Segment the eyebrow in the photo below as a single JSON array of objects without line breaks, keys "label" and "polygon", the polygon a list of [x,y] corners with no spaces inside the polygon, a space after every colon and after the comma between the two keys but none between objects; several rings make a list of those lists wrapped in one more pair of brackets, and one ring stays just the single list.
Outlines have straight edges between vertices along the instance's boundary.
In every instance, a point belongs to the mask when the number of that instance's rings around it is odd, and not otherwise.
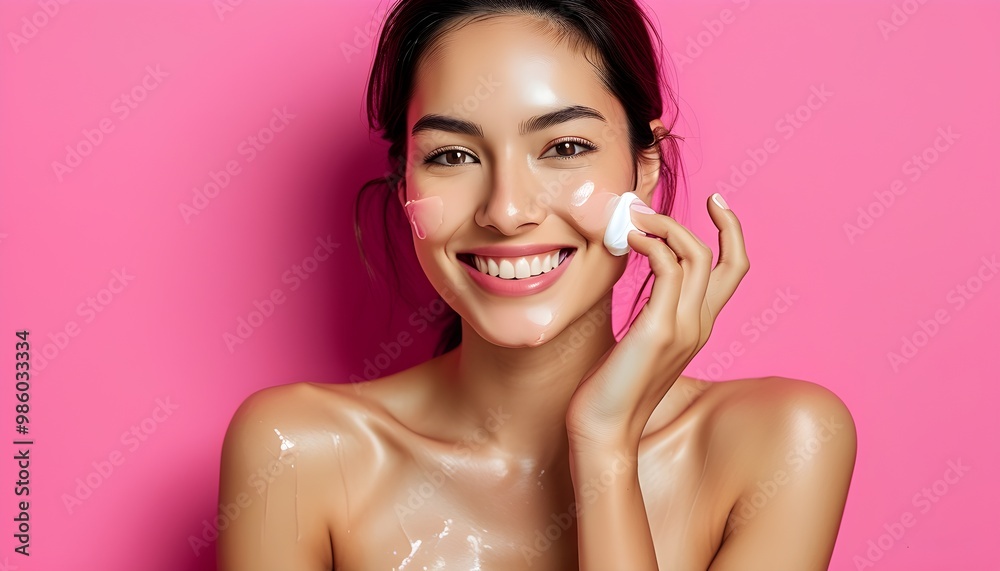
[{"label": "eyebrow", "polygon": [[[606,123],[605,117],[595,109],[584,106],[569,106],[545,114],[532,117],[519,123],[519,134],[526,135],[562,123],[583,118],[594,118]],[[484,138],[482,127],[475,123],[461,119],[438,114],[429,114],[420,118],[412,127],[411,135],[416,135],[419,131],[438,130]]]}]

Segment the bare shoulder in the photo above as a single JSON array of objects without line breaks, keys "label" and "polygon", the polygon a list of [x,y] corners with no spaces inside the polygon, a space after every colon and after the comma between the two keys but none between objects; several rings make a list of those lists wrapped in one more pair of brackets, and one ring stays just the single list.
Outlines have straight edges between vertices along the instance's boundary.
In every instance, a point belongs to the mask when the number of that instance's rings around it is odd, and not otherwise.
[{"label": "bare shoulder", "polygon": [[[327,475],[338,470],[337,444],[355,432],[355,424],[376,407],[351,385],[343,385],[306,382],[294,382],[260,389],[247,396],[233,413],[224,438],[221,458],[224,481],[229,474],[239,478],[231,482],[242,488],[255,487],[259,492],[271,486],[261,485],[260,478],[269,484],[276,473],[289,473],[293,467],[300,478],[299,485],[308,485],[313,477],[322,484]],[[315,490],[328,490],[329,486],[320,484]]]},{"label": "bare shoulder", "polygon": [[[283,434],[333,433],[348,429],[355,412],[376,412],[383,408],[374,390],[369,386],[377,383],[350,384],[322,383],[301,381],[260,389],[247,396],[234,413],[227,432],[227,438],[247,439],[253,442],[269,441],[281,447]],[[299,452],[308,452],[310,447],[306,446]],[[329,449],[323,445],[320,449]]]},{"label": "bare shoulder", "polygon": [[778,446],[804,444],[816,437],[822,437],[824,443],[836,434],[844,452],[849,452],[853,463],[853,450],[856,445],[856,431],[853,419],[845,403],[832,391],[818,384],[804,380],[774,376],[721,381],[708,381],[681,376],[655,410],[647,426],[647,433],[671,431],[675,425],[694,429],[696,433],[711,435],[716,442],[721,439],[740,444],[740,450],[759,458],[763,451],[776,450]]},{"label": "bare shoulder", "polygon": [[829,389],[819,384],[805,380],[776,376],[770,376],[713,382],[692,379],[693,382],[703,385],[711,385],[717,394],[717,404],[728,408],[727,412],[735,412],[735,409],[743,409],[740,403],[753,404],[755,408],[763,406],[772,411],[787,411],[801,407],[841,409],[847,414],[847,407],[839,397]]},{"label": "bare shoulder", "polygon": [[856,447],[856,428],[851,414],[845,403],[831,390],[816,383],[800,379],[772,376],[713,383],[715,392],[710,401],[712,422],[726,435],[742,435],[748,445],[755,445],[769,449],[782,442],[792,445],[805,444],[817,437],[826,443],[835,435],[843,452]]},{"label": "bare shoulder", "polygon": [[226,526],[220,526],[217,552],[220,570],[240,569],[247,570],[282,568],[329,568],[333,560],[329,531],[333,498],[327,490],[333,456],[330,452],[328,424],[333,417],[324,404],[330,400],[323,391],[309,383],[293,383],[258,390],[245,398],[233,414],[224,438],[221,456],[220,491],[220,517],[226,517]]},{"label": "bare shoulder", "polygon": [[[349,384],[294,382],[257,390],[246,397],[232,414],[222,445],[219,498],[228,525],[220,531],[217,551],[221,570],[246,570],[290,568],[331,568],[333,561],[332,532],[347,506],[340,480],[344,473],[343,450],[346,442],[359,442],[359,424],[378,421],[384,410],[369,383]],[[363,474],[367,465],[362,455],[351,455],[351,465]]]},{"label": "bare shoulder", "polygon": [[719,533],[710,571],[744,571],[762,569],[826,569],[837,537],[856,458],[857,436],[854,420],[845,403],[832,391],[814,382],[775,376],[712,382],[681,376],[667,394],[648,423],[650,457],[694,471],[699,486],[707,480],[712,486],[713,533]]},{"label": "bare shoulder", "polygon": [[798,561],[798,568],[826,568],[838,531],[856,459],[857,433],[853,417],[844,402],[829,389],[809,381],[779,377],[765,377],[717,383],[709,400],[711,412],[705,416],[712,435],[711,448],[729,455],[732,468],[731,510],[723,533],[723,545],[712,567],[713,571],[735,569],[748,559],[766,562],[768,557],[757,552],[765,546],[781,544],[782,534],[793,533],[805,540],[801,546],[785,551],[788,561]]},{"label": "bare shoulder", "polygon": [[[821,385],[806,380],[771,376],[712,382],[682,376],[678,383],[678,391],[672,404],[661,403],[663,418],[674,415],[664,412],[673,408],[692,418],[698,433],[710,435],[711,445],[715,450],[730,449],[737,457],[733,459],[753,472],[755,467],[762,466],[766,469],[789,464],[796,468],[823,449],[827,461],[853,466],[856,450],[856,429],[852,415],[846,405],[835,393]],[[747,465],[741,460],[754,460]]]},{"label": "bare shoulder", "polygon": [[234,413],[227,431],[227,439],[249,439],[256,442],[264,440],[274,440],[280,445],[281,441],[279,436],[283,428],[287,433],[300,432],[314,428],[332,393],[322,390],[313,383],[296,382],[288,384],[278,385],[257,390],[245,398]]}]

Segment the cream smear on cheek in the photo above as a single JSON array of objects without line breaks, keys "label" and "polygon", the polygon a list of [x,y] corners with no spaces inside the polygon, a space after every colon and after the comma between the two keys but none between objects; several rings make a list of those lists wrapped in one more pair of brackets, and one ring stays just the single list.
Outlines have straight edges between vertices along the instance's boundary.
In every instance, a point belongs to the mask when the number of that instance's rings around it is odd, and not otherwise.
[{"label": "cream smear on cheek", "polygon": [[610,253],[618,257],[628,253],[627,234],[629,230],[638,230],[632,222],[630,204],[638,197],[630,192],[619,194],[603,190],[595,190],[594,182],[588,180],[570,194],[566,200],[557,201],[554,205],[577,224],[578,230],[591,241],[603,243]]},{"label": "cream smear on cheek", "polygon": [[440,196],[431,196],[425,198],[410,200],[404,204],[404,209],[416,237],[421,240],[433,233],[440,227],[443,221],[443,202]]}]

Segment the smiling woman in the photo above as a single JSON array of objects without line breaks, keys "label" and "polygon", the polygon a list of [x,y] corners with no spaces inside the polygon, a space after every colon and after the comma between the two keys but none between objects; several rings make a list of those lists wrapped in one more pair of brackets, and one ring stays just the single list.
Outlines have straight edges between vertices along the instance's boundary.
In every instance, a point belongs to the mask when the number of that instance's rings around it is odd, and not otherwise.
[{"label": "smiling woman", "polygon": [[[719,260],[713,269],[711,248],[670,217],[679,168],[677,139],[664,123],[664,90],[674,100],[660,78],[654,27],[633,0],[402,0],[390,11],[380,37],[369,85],[369,121],[389,142],[395,176],[368,182],[360,198],[375,198],[392,255],[412,248],[426,277],[447,305],[451,319],[433,359],[385,378],[351,385],[295,382],[251,394],[234,415],[223,446],[221,504],[246,506],[219,535],[220,569],[589,569],[825,570],[832,552],[853,468],[857,438],[850,414],[836,395],[811,382],[773,377],[706,383],[680,374],[709,338],[715,320],[749,269],[740,222],[718,194],[705,202],[719,234]],[[649,260],[654,285],[648,300],[618,342],[609,319],[612,288],[625,272],[629,250]],[[409,220],[408,244],[391,236],[390,229]],[[612,247],[616,232],[625,236],[621,249]]]}]

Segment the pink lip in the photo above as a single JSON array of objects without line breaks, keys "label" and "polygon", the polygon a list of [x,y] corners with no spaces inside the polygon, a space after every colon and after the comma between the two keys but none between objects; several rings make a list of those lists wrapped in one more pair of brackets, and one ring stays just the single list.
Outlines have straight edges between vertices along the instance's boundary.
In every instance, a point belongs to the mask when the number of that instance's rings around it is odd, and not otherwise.
[{"label": "pink lip", "polygon": [[459,253],[474,254],[489,257],[522,257],[549,252],[553,250],[574,248],[574,246],[563,244],[530,244],[521,246],[499,245],[486,246]]},{"label": "pink lip", "polygon": [[[538,293],[552,286],[566,270],[576,252],[575,248],[567,256],[559,266],[549,272],[529,278],[519,279],[503,279],[483,273],[463,262],[459,262],[471,276],[473,280],[484,289],[494,294],[508,296],[524,296]],[[551,246],[545,245],[546,251],[560,247],[558,246]]]}]

